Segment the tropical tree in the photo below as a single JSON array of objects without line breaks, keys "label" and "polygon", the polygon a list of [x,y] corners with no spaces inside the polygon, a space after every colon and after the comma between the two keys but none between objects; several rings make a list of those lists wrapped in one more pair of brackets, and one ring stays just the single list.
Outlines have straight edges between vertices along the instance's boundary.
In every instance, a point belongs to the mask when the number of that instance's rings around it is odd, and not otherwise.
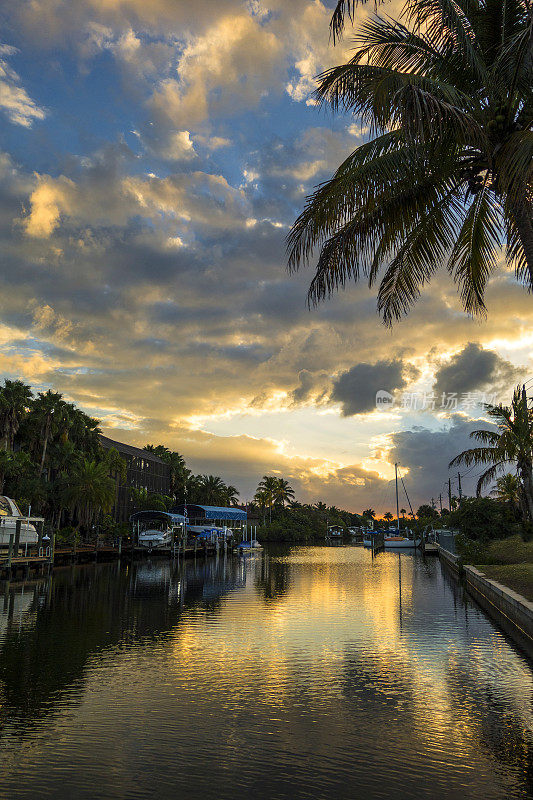
[{"label": "tropical tree", "polygon": [[462,464],[468,465],[489,465],[479,478],[477,485],[477,496],[500,475],[514,468],[520,480],[522,491],[521,507],[526,520],[533,521],[533,411],[528,408],[525,390],[517,387],[514,392],[511,406],[486,404],[485,408],[488,416],[496,425],[496,429],[481,429],[473,431],[469,436],[480,445],[463,451],[450,462],[450,467]]},{"label": "tropical tree", "polygon": [[226,486],[223,480],[219,476],[209,475],[201,475],[199,481],[199,490],[201,498],[200,502],[209,505],[217,506],[225,504]]},{"label": "tropical tree", "polygon": [[263,526],[265,523],[266,508],[269,506],[271,500],[271,496],[270,492],[263,488],[259,489],[259,487],[254,496],[254,502],[258,507],[262,514],[263,520]]},{"label": "tropical tree", "polygon": [[394,518],[392,513],[391,512],[387,512],[383,515],[383,519],[387,520],[388,521],[392,521]]},{"label": "tropical tree", "polygon": [[153,446],[155,445],[148,444],[143,449],[154,454],[170,465],[170,493],[174,498],[183,496],[187,481],[191,475],[191,471],[186,466],[185,460],[181,454],[177,452],[171,451],[166,447],[162,445]]},{"label": "tropical tree", "polygon": [[369,519],[374,519],[375,517],[375,510],[371,508],[370,508],[363,511],[362,514],[363,517]]},{"label": "tropical tree", "polygon": [[496,480],[496,487],[489,493],[493,495],[500,501],[509,504],[514,510],[519,510],[522,499],[522,488],[518,476],[511,473],[507,473]]},{"label": "tropical tree", "polygon": [[[441,264],[445,264],[458,288],[464,309],[473,314],[483,313],[485,288],[489,277],[498,265],[501,246],[505,244],[507,266],[528,289],[533,289],[533,130],[533,6],[529,0],[406,0],[400,21],[374,14],[359,27],[352,59],[321,74],[315,98],[335,111],[348,111],[370,128],[371,139],[351,153],[328,182],[320,185],[310,197],[288,236],[289,268],[293,271],[306,264],[315,250],[321,250],[309,293],[309,303],[316,304],[349,281],[366,277],[371,287],[378,283],[378,308],[386,325],[406,314]],[[353,17],[358,0],[339,0],[331,22],[334,38],[342,33],[346,13]]]},{"label": "tropical tree", "polygon": [[225,489],[225,503],[227,506],[236,505],[239,501],[239,492],[237,488],[231,485],[227,485]]},{"label": "tropical tree", "polygon": [[286,502],[290,501],[295,498],[295,493],[288,481],[282,478],[278,478],[274,492],[274,499],[275,503],[284,506]]},{"label": "tropical tree", "polygon": [[270,523],[272,520],[272,507],[275,501],[277,487],[278,485],[278,479],[273,476],[264,475],[263,477],[258,485],[258,491],[262,490],[268,495],[269,519]]},{"label": "tropical tree", "polygon": [[104,459],[110,475],[114,479],[115,491],[114,502],[115,510],[118,506],[119,490],[121,482],[125,481],[127,474],[127,463],[116,448],[112,447],[106,451]]},{"label": "tropical tree", "polygon": [[108,467],[105,461],[100,462],[81,459],[79,462],[72,464],[63,491],[63,502],[75,514],[77,521],[77,529],[82,525],[89,528],[101,512],[106,512],[112,507],[115,495],[115,485],[113,479],[109,477]]},{"label": "tropical tree", "polygon": [[22,421],[27,412],[32,400],[32,393],[30,387],[19,380],[13,381],[5,379],[4,386],[0,388],[0,434],[2,446],[6,451],[12,451],[15,437],[20,427]]}]

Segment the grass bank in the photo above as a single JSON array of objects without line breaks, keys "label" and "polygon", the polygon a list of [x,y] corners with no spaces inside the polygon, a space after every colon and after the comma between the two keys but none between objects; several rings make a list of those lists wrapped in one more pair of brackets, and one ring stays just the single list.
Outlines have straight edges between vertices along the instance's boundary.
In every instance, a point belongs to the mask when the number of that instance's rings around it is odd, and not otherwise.
[{"label": "grass bank", "polygon": [[[499,582],[533,602],[533,541],[524,541],[519,535],[482,543],[477,541],[469,554],[468,548],[461,554],[463,563],[472,563],[489,578]],[[469,562],[467,555],[474,556]]]}]

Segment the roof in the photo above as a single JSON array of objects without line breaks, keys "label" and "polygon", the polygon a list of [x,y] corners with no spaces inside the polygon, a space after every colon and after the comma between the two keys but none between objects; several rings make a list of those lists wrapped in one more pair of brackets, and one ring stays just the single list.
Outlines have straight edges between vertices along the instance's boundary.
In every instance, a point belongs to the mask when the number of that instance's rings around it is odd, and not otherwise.
[{"label": "roof", "polygon": [[151,519],[158,519],[168,521],[175,525],[181,524],[185,521],[185,517],[180,514],[172,512],[165,512],[157,510],[144,510],[133,513],[128,520],[133,521]]},{"label": "roof", "polygon": [[100,434],[99,435],[99,441],[102,446],[107,449],[115,448],[119,453],[131,455],[137,457],[141,457],[148,460],[167,465],[167,463],[153,453],[138,447],[114,440]]},{"label": "roof", "polygon": [[[196,518],[214,520],[247,520],[247,512],[239,508],[225,507],[220,507],[192,504],[186,504],[188,518]],[[185,505],[181,505],[175,510],[181,514],[185,511]]]}]

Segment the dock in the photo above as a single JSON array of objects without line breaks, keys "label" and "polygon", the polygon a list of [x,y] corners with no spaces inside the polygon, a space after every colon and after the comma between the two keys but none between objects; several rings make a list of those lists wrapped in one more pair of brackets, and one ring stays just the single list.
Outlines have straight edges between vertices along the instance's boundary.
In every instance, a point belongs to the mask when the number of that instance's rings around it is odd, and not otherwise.
[{"label": "dock", "polygon": [[55,568],[80,564],[111,561],[120,559],[131,560],[146,557],[169,558],[190,558],[232,553],[234,547],[212,544],[179,543],[172,547],[150,550],[144,547],[129,545],[101,543],[90,545],[61,546],[54,548],[53,541],[50,547],[21,545],[17,550],[11,542],[8,550],[0,551],[0,580],[26,579],[32,574],[47,574]]}]

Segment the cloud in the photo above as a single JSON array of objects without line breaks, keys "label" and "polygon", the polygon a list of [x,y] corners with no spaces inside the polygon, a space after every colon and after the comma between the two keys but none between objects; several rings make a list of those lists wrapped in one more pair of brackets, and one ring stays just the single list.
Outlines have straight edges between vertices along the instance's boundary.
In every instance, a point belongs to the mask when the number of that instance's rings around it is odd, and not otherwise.
[{"label": "cloud", "polygon": [[250,14],[234,14],[221,18],[203,34],[189,39],[179,59],[177,70],[178,76],[167,78],[161,81],[153,94],[149,104],[152,113],[176,126],[196,126],[215,113],[227,111],[229,106],[234,114],[236,109],[256,105],[269,87],[274,84],[282,55],[280,43],[274,34]]},{"label": "cloud", "polygon": [[[417,505],[423,502],[429,502],[432,496],[436,500],[441,492],[443,496],[443,505],[447,506],[448,477],[453,480],[452,493],[457,495],[457,470],[451,472],[447,469],[449,462],[462,451],[473,446],[470,434],[473,430],[481,428],[489,429],[495,427],[484,420],[467,420],[456,414],[450,422],[435,431],[423,427],[397,432],[389,436],[392,446],[387,456],[391,462],[398,462],[404,475],[409,472],[405,480],[407,491],[413,503]],[[462,469],[462,489],[465,494],[475,495],[475,488],[480,471],[479,467],[474,472]]]},{"label": "cloud", "polygon": [[20,83],[19,75],[9,66],[6,58],[18,52],[16,48],[6,45],[0,45],[0,107],[6,114],[12,123],[25,127],[30,128],[35,120],[43,120],[46,115],[44,109],[38,106]]},{"label": "cloud", "polygon": [[368,363],[360,363],[340,375],[334,381],[330,399],[331,403],[340,403],[342,415],[346,417],[369,412],[376,409],[376,393],[380,390],[384,390],[392,394],[399,389],[403,388],[417,376],[418,371],[411,365],[406,364],[400,359],[378,361],[374,364]]},{"label": "cloud", "polygon": [[456,353],[439,367],[435,374],[434,391],[437,395],[454,393],[458,395],[483,389],[489,389],[491,394],[499,394],[503,389],[508,395],[510,386],[519,379],[522,371],[506,360],[493,350],[483,348],[479,343],[470,342],[463,349]]}]

